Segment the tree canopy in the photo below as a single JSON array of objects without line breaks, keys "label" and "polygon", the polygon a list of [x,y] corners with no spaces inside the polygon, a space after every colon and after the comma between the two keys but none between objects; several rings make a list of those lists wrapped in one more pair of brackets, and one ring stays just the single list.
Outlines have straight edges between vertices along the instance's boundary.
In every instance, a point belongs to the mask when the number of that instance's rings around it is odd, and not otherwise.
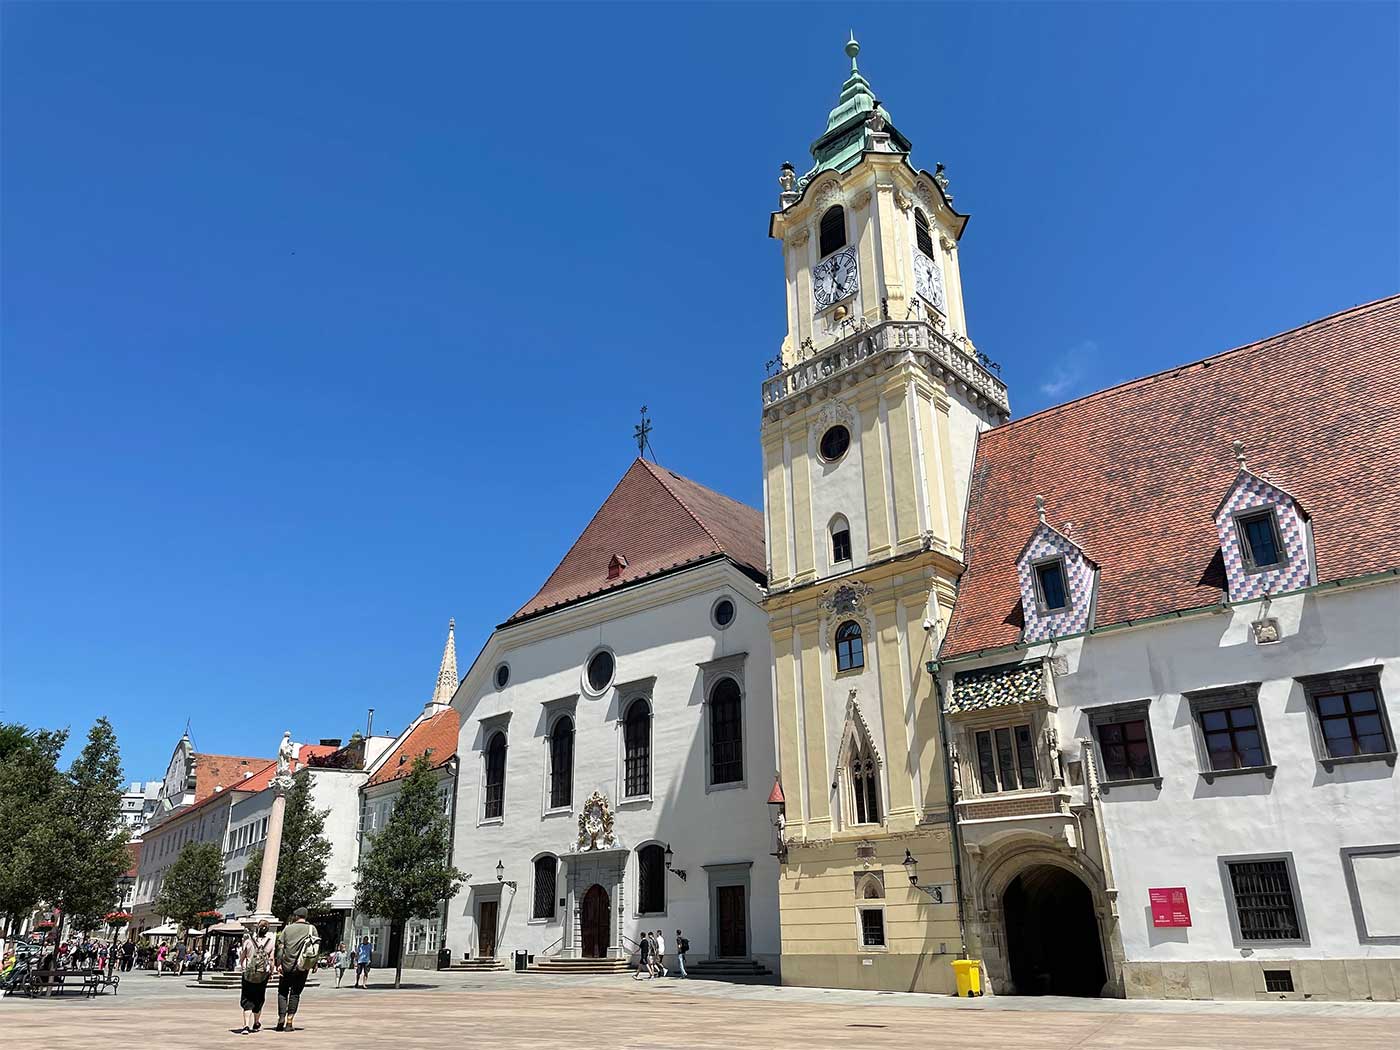
[{"label": "tree canopy", "polygon": [[66,730],[33,730],[16,723],[0,724],[0,845],[0,915],[7,929],[29,914],[40,902],[43,892],[41,884],[44,875],[41,850],[50,837],[48,825],[56,819],[63,778],[57,763],[68,734]]},{"label": "tree canopy", "polygon": [[[386,825],[373,836],[368,852],[364,853],[357,869],[356,904],[359,911],[391,920],[401,943],[403,927],[411,918],[434,915],[442,903],[456,893],[466,876],[450,864],[450,824],[442,809],[431,764],[422,754],[415,759],[408,776],[403,779]],[[396,962],[395,987],[401,983],[402,955]]]},{"label": "tree canopy", "polygon": [[199,928],[201,913],[218,909],[225,899],[221,848],[215,842],[187,842],[166,873],[160,893],[155,903],[157,910],[184,929]]},{"label": "tree canopy", "polygon": [[[312,803],[310,772],[304,769],[295,774],[293,786],[287,795],[277,873],[271,906],[272,914],[288,922],[297,906],[312,909],[329,899],[336,887],[325,878],[332,845],[324,834],[324,824],[330,810],[317,810]],[[260,847],[249,856],[243,872],[242,896],[249,909],[256,910],[258,889],[264,858],[264,847]]]}]

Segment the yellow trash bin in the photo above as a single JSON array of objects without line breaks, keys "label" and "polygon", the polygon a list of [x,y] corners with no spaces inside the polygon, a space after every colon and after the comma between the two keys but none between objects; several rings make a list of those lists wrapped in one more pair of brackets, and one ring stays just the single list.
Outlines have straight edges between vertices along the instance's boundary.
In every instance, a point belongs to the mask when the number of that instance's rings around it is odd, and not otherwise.
[{"label": "yellow trash bin", "polygon": [[951,964],[954,970],[958,997],[966,997],[978,996],[982,995],[980,964],[980,960],[953,960]]}]

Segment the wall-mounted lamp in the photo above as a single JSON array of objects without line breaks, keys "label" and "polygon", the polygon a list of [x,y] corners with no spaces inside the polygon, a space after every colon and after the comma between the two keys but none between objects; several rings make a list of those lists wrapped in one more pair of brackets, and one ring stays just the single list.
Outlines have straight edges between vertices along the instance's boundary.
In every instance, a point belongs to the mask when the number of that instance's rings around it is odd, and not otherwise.
[{"label": "wall-mounted lamp", "polygon": [[503,861],[498,861],[495,871],[498,883],[509,886],[513,892],[517,890],[517,883],[513,881],[504,880],[504,868]]},{"label": "wall-mounted lamp", "polygon": [[664,850],[664,857],[666,870],[671,872],[676,875],[684,881],[687,881],[687,872],[683,869],[672,868],[674,853],[669,843]]},{"label": "wall-mounted lamp", "polygon": [[909,879],[911,885],[931,898],[934,903],[944,904],[944,888],[940,885],[919,885],[917,877],[917,862],[907,848],[905,856],[902,862]]}]

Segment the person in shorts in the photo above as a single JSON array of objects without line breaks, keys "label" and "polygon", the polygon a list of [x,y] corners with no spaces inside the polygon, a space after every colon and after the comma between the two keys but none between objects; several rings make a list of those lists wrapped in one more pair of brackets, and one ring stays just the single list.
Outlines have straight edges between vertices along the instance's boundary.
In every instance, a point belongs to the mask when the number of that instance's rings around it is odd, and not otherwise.
[{"label": "person in shorts", "polygon": [[364,936],[361,943],[357,948],[355,954],[355,988],[367,988],[371,962],[372,948],[369,936]]}]

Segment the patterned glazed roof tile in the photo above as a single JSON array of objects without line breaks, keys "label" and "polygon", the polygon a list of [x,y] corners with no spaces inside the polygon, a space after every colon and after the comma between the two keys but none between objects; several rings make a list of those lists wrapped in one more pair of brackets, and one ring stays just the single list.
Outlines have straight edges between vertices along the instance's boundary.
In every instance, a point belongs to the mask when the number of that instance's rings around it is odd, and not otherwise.
[{"label": "patterned glazed roof tile", "polygon": [[410,772],[413,760],[420,754],[428,754],[434,769],[443,766],[456,754],[460,722],[457,710],[449,708],[419,722],[401,742],[368,780],[367,787],[386,783],[405,777]]},{"label": "patterned glazed roof tile", "polygon": [[956,713],[1038,702],[1045,698],[1043,667],[1039,660],[1030,663],[1005,665],[973,671],[957,672],[947,707],[950,713]]},{"label": "patterned glazed roof tile", "polygon": [[1212,514],[1237,477],[1230,441],[1243,441],[1250,468],[1295,496],[1310,512],[1319,583],[1393,569],[1400,561],[1400,360],[1400,295],[1351,309],[1258,342],[1112,388],[982,433],[971,483],[966,534],[968,561],[941,654],[946,658],[1015,643],[1021,635],[1016,557],[1035,522],[1034,495],[1042,492],[1056,522],[1074,521],[1076,541],[1093,552],[1100,569],[1095,625],[1101,627],[1211,604],[1220,599],[1224,575],[1212,569],[1221,548]]},{"label": "patterned glazed roof tile", "polygon": [[[505,622],[512,623],[685,565],[722,555],[762,579],[766,570],[762,518],[759,512],[649,461],[639,458],[633,463],[537,594]],[[610,563],[616,573],[610,578]]]}]

